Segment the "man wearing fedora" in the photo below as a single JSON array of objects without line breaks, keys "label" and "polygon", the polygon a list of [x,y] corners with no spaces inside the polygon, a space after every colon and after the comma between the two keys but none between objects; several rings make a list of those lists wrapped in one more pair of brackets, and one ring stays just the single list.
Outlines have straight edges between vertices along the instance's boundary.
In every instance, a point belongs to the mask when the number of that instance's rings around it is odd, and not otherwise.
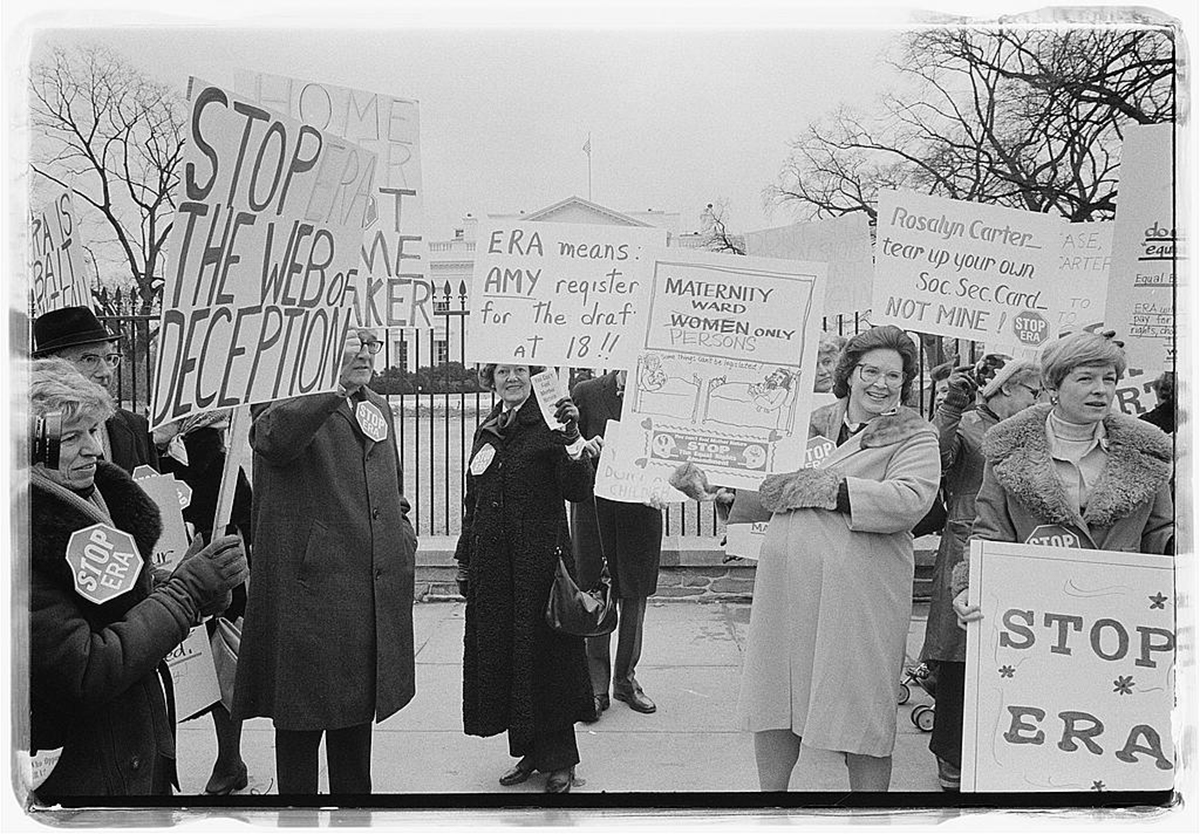
[{"label": "man wearing fedora", "polygon": [[[61,307],[37,317],[33,324],[33,358],[59,357],[70,361],[84,377],[107,389],[112,379],[113,371],[120,363],[122,357],[118,349],[118,337],[106,329],[88,307]],[[158,454],[149,432],[148,419],[119,407],[115,414],[104,423],[101,439],[105,458],[130,473],[139,465],[146,464],[157,470],[159,466]]]}]

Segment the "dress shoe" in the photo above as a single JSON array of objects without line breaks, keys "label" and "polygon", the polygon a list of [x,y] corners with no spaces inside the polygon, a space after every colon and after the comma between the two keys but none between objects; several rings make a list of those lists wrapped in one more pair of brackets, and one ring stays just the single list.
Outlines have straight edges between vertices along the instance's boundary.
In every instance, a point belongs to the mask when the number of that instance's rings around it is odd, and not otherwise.
[{"label": "dress shoe", "polygon": [[221,796],[230,794],[236,790],[244,790],[248,785],[248,770],[245,763],[241,762],[238,767],[232,773],[225,775],[220,775],[214,771],[205,788],[205,794]]},{"label": "dress shoe", "polygon": [[608,694],[594,695],[593,708],[595,709],[590,717],[583,719],[583,723],[591,724],[596,722],[600,719],[601,713],[609,708],[610,704],[610,700]]},{"label": "dress shoe", "polygon": [[515,766],[499,778],[499,783],[504,786],[510,786],[520,784],[529,779],[535,769],[524,757],[517,762]]},{"label": "dress shoe", "polygon": [[550,773],[545,786],[545,793],[566,793],[570,791],[574,777],[574,767],[566,769],[554,771]]},{"label": "dress shoe", "polygon": [[644,694],[640,687],[637,687],[628,691],[622,691],[614,689],[613,697],[628,704],[630,708],[638,712],[647,714],[656,712],[656,704]]}]

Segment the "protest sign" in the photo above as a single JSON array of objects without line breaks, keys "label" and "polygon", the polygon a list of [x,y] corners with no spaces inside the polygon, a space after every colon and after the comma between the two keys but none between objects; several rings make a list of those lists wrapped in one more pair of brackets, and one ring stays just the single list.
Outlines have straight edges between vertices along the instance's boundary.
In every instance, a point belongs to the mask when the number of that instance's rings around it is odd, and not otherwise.
[{"label": "protest sign", "polygon": [[[756,491],[749,490],[738,490],[727,522],[725,550],[728,555],[757,560],[772,514],[763,507]],[[805,466],[816,467],[837,449],[835,444],[827,438],[819,436],[808,439],[805,456]]]},{"label": "protest sign", "polygon": [[[162,519],[162,533],[156,543],[151,558],[151,567],[172,570],[186,553],[188,546],[187,532],[182,514],[184,493],[179,487],[188,487],[185,483],[179,481],[172,475],[156,474],[152,476],[137,478],[137,484],[158,506]],[[187,488],[187,494],[190,498],[191,489]]]},{"label": "protest sign", "polygon": [[366,327],[431,329],[434,325],[432,292],[424,225],[418,102],[413,99],[239,69],[235,74],[235,88],[251,102],[348,140],[378,156],[378,166],[363,231],[362,265],[354,298],[356,322]]},{"label": "protest sign", "polygon": [[1130,125],[1124,134],[1105,327],[1116,331],[1116,338],[1125,342],[1128,370],[1118,387],[1117,404],[1124,413],[1135,415],[1152,409],[1156,402],[1150,385],[1162,371],[1175,369],[1175,289],[1186,270],[1176,268],[1176,259],[1182,260],[1185,256],[1176,233],[1177,223],[1174,204],[1173,124]]},{"label": "protest sign", "polygon": [[1164,556],[980,541],[971,542],[969,601],[980,606],[984,618],[968,625],[961,790],[1015,792],[1168,790],[1174,778],[1171,716],[1174,697],[1174,620],[1173,559]]},{"label": "protest sign", "polygon": [[166,657],[173,684],[177,720],[183,721],[196,715],[221,699],[221,695],[210,643],[205,626],[200,625],[191,629],[186,639]]},{"label": "protest sign", "polygon": [[1055,325],[1061,314],[1057,295],[1052,293],[1064,220],[1055,216],[883,188],[879,193],[872,317],[873,324],[894,324],[909,330],[1006,346],[1038,348],[1056,335]]},{"label": "protest sign", "polygon": [[477,240],[471,292],[472,314],[467,320],[465,361],[631,368],[645,311],[646,281],[640,270],[643,247],[666,245],[667,231],[657,228],[541,222],[494,223],[482,228]]},{"label": "protest sign", "polygon": [[824,289],[825,265],[774,259],[741,257],[713,253],[661,250],[648,254],[649,304],[635,369],[629,373],[618,468],[624,471],[643,470],[666,477],[683,462],[692,462],[704,469],[712,485],[755,489],[766,474],[793,469],[804,456]]},{"label": "protest sign", "polygon": [[55,185],[47,202],[30,210],[29,275],[31,287],[32,309],[35,316],[57,309],[70,306],[92,307],[92,295],[84,276],[83,245],[79,237],[78,217],[73,207],[71,191]]},{"label": "protest sign", "polygon": [[619,470],[615,464],[621,440],[621,422],[613,420],[607,420],[604,436],[604,446],[597,464],[594,492],[595,496],[609,500],[628,503],[669,503],[689,501],[688,497],[671,486],[664,475],[639,469]]},{"label": "protest sign", "polygon": [[260,108],[222,89],[193,78],[189,84],[190,115],[183,159],[178,208],[167,246],[169,250],[150,423],[154,428],[191,413],[335,390],[346,336],[353,319],[351,304],[359,268],[362,226],[374,176],[376,156],[340,138]]},{"label": "protest sign", "polygon": [[869,224],[866,214],[858,213],[831,219],[748,232],[744,234],[747,255],[827,263],[823,314],[828,317],[866,312],[870,306],[873,269]]},{"label": "protest sign", "polygon": [[566,382],[557,372],[554,368],[547,368],[531,378],[531,385],[541,413],[547,426],[553,430],[558,430],[564,427],[556,418],[556,403],[561,399],[569,396]]}]

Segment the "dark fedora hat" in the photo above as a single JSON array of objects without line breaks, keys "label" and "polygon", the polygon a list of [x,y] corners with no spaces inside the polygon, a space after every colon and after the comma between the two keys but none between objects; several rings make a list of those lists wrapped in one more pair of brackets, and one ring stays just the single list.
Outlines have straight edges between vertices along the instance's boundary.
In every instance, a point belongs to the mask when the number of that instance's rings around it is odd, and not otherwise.
[{"label": "dark fedora hat", "polygon": [[64,348],[115,341],[118,337],[105,328],[90,308],[78,306],[60,308],[43,314],[35,319],[33,325],[33,357],[42,357]]}]

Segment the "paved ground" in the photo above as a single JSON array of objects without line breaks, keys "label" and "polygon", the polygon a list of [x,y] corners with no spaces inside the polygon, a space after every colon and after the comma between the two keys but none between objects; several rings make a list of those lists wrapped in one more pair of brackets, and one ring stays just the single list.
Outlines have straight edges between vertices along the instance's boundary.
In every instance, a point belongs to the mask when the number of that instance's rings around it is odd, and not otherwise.
[{"label": "paved ground", "polygon": [[[638,678],[659,707],[656,714],[642,716],[616,700],[598,723],[576,725],[581,760],[575,792],[632,791],[755,791],[757,787],[751,736],[736,729],[735,706],[742,651],[749,618],[749,604],[653,603],[647,613],[645,644]],[[503,789],[496,780],[511,764],[504,736],[485,739],[464,736],[461,729],[461,644],[465,611],[462,603],[428,603],[415,606],[417,694],[410,706],[375,728],[373,759],[375,793],[476,793],[541,791],[543,780],[537,776],[521,786]],[[938,791],[934,761],[927,748],[928,735],[917,729],[909,718],[913,705],[932,702],[924,691],[914,687],[913,700],[898,709],[898,737],[894,760],[893,791]],[[178,754],[182,794],[200,793],[208,777],[215,750],[211,719],[204,717],[180,725]],[[273,731],[269,720],[257,719],[245,723],[242,748],[252,778],[247,792],[274,793]],[[792,790],[839,791],[848,789],[845,767],[837,754],[805,748],[792,780]],[[924,634],[924,606],[915,611],[909,630],[908,655],[915,658]],[[322,790],[327,790],[322,756]]]}]

